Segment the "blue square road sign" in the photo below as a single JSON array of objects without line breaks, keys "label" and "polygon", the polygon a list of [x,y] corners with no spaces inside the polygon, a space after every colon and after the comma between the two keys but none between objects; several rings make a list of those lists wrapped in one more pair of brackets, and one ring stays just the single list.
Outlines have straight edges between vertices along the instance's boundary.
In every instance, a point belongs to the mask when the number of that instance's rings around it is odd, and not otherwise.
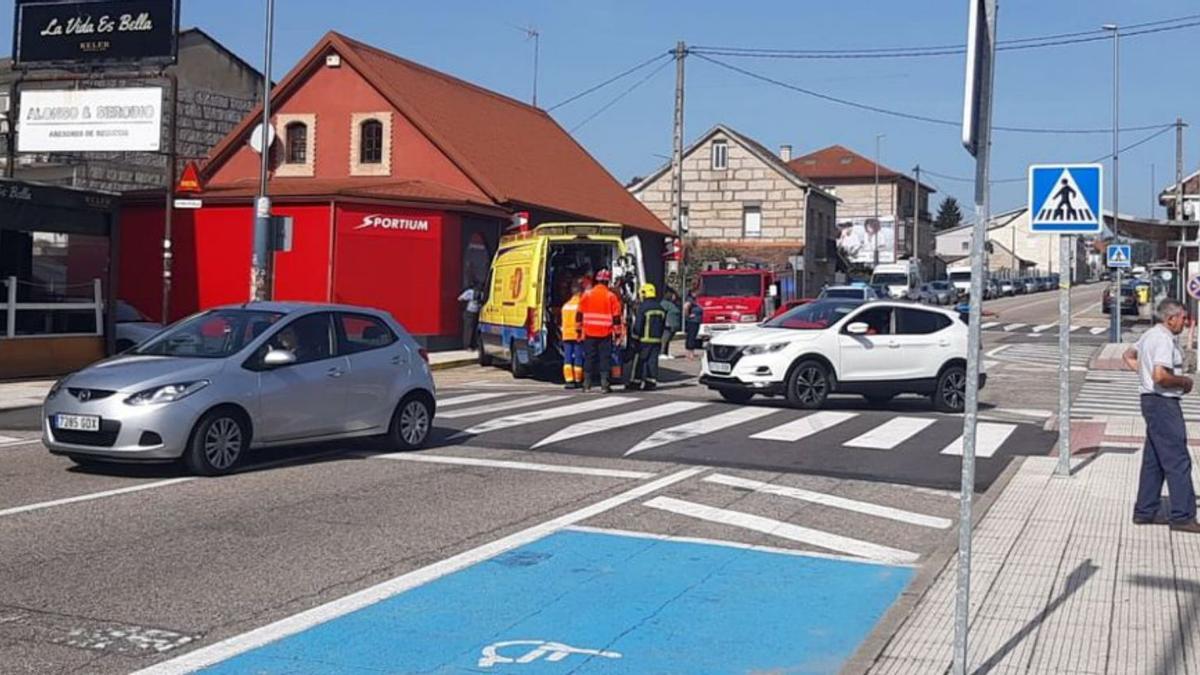
[{"label": "blue square road sign", "polygon": [[1098,164],[1047,164],[1043,165],[1031,165],[1029,169],[1029,194],[1030,230],[1035,233],[1084,234],[1096,234],[1103,230],[1102,198],[1103,166]]},{"label": "blue square road sign", "polygon": [[1127,244],[1116,244],[1107,246],[1107,266],[1111,268],[1130,268],[1132,265],[1132,254],[1131,245]]}]

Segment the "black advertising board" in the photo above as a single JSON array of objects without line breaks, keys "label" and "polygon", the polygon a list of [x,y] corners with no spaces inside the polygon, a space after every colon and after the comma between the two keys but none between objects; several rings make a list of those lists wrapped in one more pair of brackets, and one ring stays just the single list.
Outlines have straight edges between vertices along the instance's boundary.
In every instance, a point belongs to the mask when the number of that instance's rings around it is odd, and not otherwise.
[{"label": "black advertising board", "polygon": [[179,0],[17,0],[15,8],[13,61],[17,67],[58,67],[133,64],[168,64],[176,61]]}]

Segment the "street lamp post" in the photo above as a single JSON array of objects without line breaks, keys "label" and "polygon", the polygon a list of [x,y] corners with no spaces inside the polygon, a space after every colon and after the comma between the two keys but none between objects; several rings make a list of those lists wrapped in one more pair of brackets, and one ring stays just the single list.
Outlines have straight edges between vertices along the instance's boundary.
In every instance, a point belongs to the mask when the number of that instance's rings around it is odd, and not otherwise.
[{"label": "street lamp post", "polygon": [[[1120,57],[1119,26],[1115,24],[1105,24],[1101,28],[1112,33],[1113,41],[1112,157],[1112,192],[1113,218],[1112,229],[1114,242],[1120,244],[1119,223],[1119,128],[1120,84],[1119,71]],[[1117,343],[1121,342],[1121,305],[1122,269],[1117,267],[1115,278],[1115,287],[1111,295],[1110,342]]]},{"label": "street lamp post", "polygon": [[875,138],[874,186],[874,205],[875,231],[872,236],[873,258],[873,263],[876,268],[879,264],[878,234],[882,226],[880,221],[879,204],[879,175],[880,145],[881,139],[887,135],[882,133],[876,133]]}]

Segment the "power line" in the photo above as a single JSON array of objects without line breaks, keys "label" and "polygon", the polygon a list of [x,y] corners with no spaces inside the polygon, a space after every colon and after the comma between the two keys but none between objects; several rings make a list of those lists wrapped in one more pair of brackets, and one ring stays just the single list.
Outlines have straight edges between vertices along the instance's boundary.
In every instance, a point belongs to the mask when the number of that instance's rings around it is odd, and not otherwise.
[{"label": "power line", "polygon": [[[782,49],[724,46],[694,46],[690,51],[712,55],[757,58],[812,59],[858,59],[907,58],[964,54],[966,48],[964,44],[909,47],[839,49]],[[1103,29],[1080,31],[998,41],[997,51],[1023,50],[1075,44],[1112,39],[1111,34]],[[1131,37],[1200,26],[1200,14],[1186,16],[1122,26],[1121,37]]]},{"label": "power line", "polygon": [[671,52],[664,52],[657,55],[582,91],[546,109],[546,112],[551,112],[556,109],[571,103],[631,74],[648,66],[661,59],[667,58],[671,56]]},{"label": "power line", "polygon": [[568,133],[573,133],[610,108],[626,96],[659,73],[664,68],[672,63],[671,59],[662,63],[656,68],[624,90],[616,96],[571,128]]},{"label": "power line", "polygon": [[[712,58],[702,53],[691,51],[696,57],[737,73],[812,97],[846,106],[894,117],[944,126],[960,127],[961,121],[940,118],[890,109],[837,97],[789,83]],[[1017,133],[1040,134],[1111,134],[1111,128],[1099,129],[1065,129],[1022,127],[993,126],[993,130]],[[1125,127],[1121,131],[1144,131],[1172,127],[1175,123]]]}]

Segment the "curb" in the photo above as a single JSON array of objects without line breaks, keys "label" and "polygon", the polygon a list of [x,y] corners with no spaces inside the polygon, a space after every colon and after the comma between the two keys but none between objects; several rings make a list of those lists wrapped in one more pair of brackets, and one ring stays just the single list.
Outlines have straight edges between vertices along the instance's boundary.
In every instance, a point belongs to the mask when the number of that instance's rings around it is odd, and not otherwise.
[{"label": "curb", "polygon": [[[920,569],[910,584],[890,607],[840,670],[841,675],[860,675],[868,672],[922,599],[954,558],[958,550],[958,523]],[[1007,487],[1024,461],[1024,457],[1015,457],[987,491],[973,500],[972,509],[972,527],[973,531]]]},{"label": "curb", "polygon": [[468,359],[461,359],[441,362],[436,364],[432,363],[430,365],[430,371],[437,371],[463,367],[477,364],[477,358],[470,358]]}]

